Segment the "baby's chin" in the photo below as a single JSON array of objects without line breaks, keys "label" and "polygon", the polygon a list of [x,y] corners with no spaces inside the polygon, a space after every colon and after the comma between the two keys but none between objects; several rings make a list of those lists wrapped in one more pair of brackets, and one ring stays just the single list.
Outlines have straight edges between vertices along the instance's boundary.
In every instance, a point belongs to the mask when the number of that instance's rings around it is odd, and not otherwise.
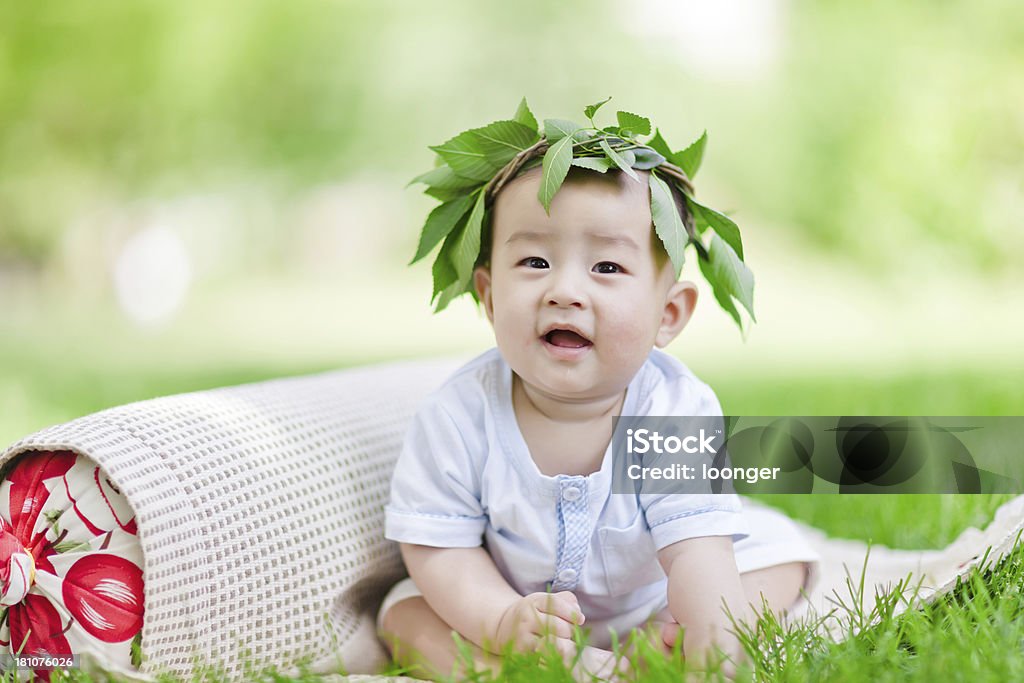
[{"label": "baby's chin", "polygon": [[621,396],[628,386],[628,382],[606,382],[596,383],[583,377],[568,379],[561,381],[556,377],[530,377],[517,373],[525,388],[550,400],[569,405],[597,402]]}]

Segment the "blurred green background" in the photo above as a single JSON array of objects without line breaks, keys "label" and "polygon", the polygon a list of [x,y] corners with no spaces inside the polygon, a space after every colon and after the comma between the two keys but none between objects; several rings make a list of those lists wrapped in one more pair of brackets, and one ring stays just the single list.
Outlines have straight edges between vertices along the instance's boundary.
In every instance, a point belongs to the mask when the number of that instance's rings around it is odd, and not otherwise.
[{"label": "blurred green background", "polygon": [[670,348],[717,389],[727,412],[759,414],[1021,414],[1024,407],[1024,267],[1024,5],[1010,0],[831,3],[777,0],[493,3],[324,1],[125,3],[101,1],[86,3],[0,2],[0,445],[52,423],[120,403],[188,390],[404,357],[475,354],[493,344],[488,325],[468,301],[431,316],[429,265],[406,268],[431,200],[404,184],[433,163],[428,148],[467,128],[510,116],[524,94],[538,117],[581,118],[582,106],[613,95],[604,117],[619,108],[649,115],[676,149],[709,130],[697,195],[732,214],[744,231],[759,317],[746,342],[706,295],[692,324]]}]

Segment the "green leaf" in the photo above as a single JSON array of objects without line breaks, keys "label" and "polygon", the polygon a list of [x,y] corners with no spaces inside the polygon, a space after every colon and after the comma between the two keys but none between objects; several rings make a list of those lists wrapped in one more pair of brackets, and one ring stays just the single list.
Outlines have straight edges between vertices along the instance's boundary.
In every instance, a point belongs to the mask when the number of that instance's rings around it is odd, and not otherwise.
[{"label": "green leaf", "polygon": [[620,129],[627,129],[631,131],[635,134],[646,135],[650,134],[651,127],[650,120],[645,117],[626,111],[618,111],[616,115]]},{"label": "green leaf", "polygon": [[700,137],[685,149],[672,155],[673,162],[681,168],[692,181],[701,164],[702,159],[707,139],[707,134],[705,130]]},{"label": "green leaf", "polygon": [[687,200],[698,226],[703,225],[712,228],[735,252],[741,260],[745,257],[739,228],[728,216],[700,204],[688,196]]},{"label": "green leaf", "polygon": [[488,160],[500,167],[506,164],[521,151],[529,147],[539,139],[538,133],[527,126],[515,121],[497,121],[486,126],[470,131],[479,137],[480,146]]},{"label": "green leaf", "polygon": [[473,131],[465,131],[441,145],[430,148],[441,156],[454,172],[461,177],[478,181],[488,181],[503,164],[495,163],[488,158],[483,144],[480,137]]},{"label": "green leaf", "polygon": [[521,172],[523,172],[542,166],[543,157],[541,156],[535,156],[525,163],[522,167]]},{"label": "green leaf", "polygon": [[569,169],[573,157],[572,152],[573,138],[571,132],[566,134],[549,148],[543,158],[541,184],[538,196],[547,213],[550,213],[550,205],[554,196],[564,181]]},{"label": "green leaf", "polygon": [[443,202],[451,202],[467,195],[471,188],[481,187],[481,181],[466,178],[456,175],[448,165],[444,164],[418,176],[412,180],[410,184],[420,182],[428,185],[424,193]]},{"label": "green leaf", "polygon": [[68,540],[70,541],[64,541],[53,546],[55,553],[80,552],[84,552],[90,550],[91,548],[90,544],[86,542],[78,542]]},{"label": "green leaf", "polygon": [[52,530],[55,535],[59,536],[61,532],[59,525],[59,520],[63,513],[63,510],[59,509],[52,509],[43,512],[43,516],[46,520],[47,524]]},{"label": "green leaf", "polygon": [[722,285],[717,280],[709,260],[705,258],[699,258],[700,271],[711,286],[714,297],[719,304],[733,319],[740,328],[741,332],[743,331],[741,316],[734,303],[732,298]]},{"label": "green leaf", "polygon": [[518,122],[526,126],[536,133],[538,132],[538,123],[535,117],[529,108],[525,97],[523,97],[517,108],[513,119]]},{"label": "green leaf", "polygon": [[584,110],[585,115],[589,120],[593,121],[593,117],[600,108],[611,99],[610,95],[609,97],[599,102],[586,106]]},{"label": "green leaf", "polygon": [[137,668],[141,667],[142,661],[142,656],[141,641],[142,633],[141,629],[132,639],[130,647],[130,657],[132,665]]},{"label": "green leaf", "polygon": [[464,282],[469,279],[479,256],[481,241],[481,234],[485,209],[485,193],[481,190],[475,197],[476,201],[470,213],[464,228],[456,240],[451,257],[451,261],[457,273],[457,281]]},{"label": "green leaf", "polygon": [[455,190],[472,187],[480,183],[480,181],[464,178],[455,174],[449,166],[445,164],[420,175],[411,180],[408,186],[417,183],[423,183],[435,189],[451,190]]},{"label": "green leaf", "polygon": [[753,311],[753,297],[754,279],[752,273],[738,256],[731,246],[716,234],[712,238],[708,252],[711,268],[715,279],[727,293],[737,300],[747,311],[756,323],[756,318]]},{"label": "green leaf", "polygon": [[680,276],[685,258],[684,252],[688,239],[685,226],[673,200],[670,188],[656,173],[649,173],[649,181],[652,216],[656,233],[662,241],[675,269],[676,279]]},{"label": "green leaf", "polygon": [[[451,190],[429,187],[424,190],[424,194],[444,202],[452,201],[467,194],[467,190],[463,189]],[[480,184],[474,181],[476,185]]]},{"label": "green leaf", "polygon": [[544,124],[545,136],[549,144],[553,145],[556,142],[567,136],[571,136],[583,127],[574,122],[563,119],[545,119]]},{"label": "green leaf", "polygon": [[639,147],[630,151],[633,151],[635,161],[630,165],[635,169],[640,170],[649,170],[658,166],[666,161],[665,157],[649,147]]},{"label": "green leaf", "polygon": [[472,204],[472,195],[467,194],[435,207],[428,216],[426,223],[421,234],[419,245],[410,265],[416,262],[428,254],[436,244],[446,237],[454,228],[458,222],[466,213]]},{"label": "green leaf", "polygon": [[[432,174],[435,173],[440,167],[435,164],[435,167],[429,171],[418,175],[412,179],[406,184],[405,189],[415,184],[419,183],[432,184],[428,181]],[[448,168],[445,165],[443,168]]]},{"label": "green leaf", "polygon": [[439,293],[441,295],[437,298],[437,302],[434,313],[436,313],[446,308],[451,301],[464,293],[464,285],[460,282],[454,282]]},{"label": "green leaf", "polygon": [[617,166],[634,180],[639,182],[639,178],[635,172],[631,167],[625,158],[609,146],[605,139],[600,139],[600,145],[606,156]]},{"label": "green leaf", "polygon": [[54,525],[62,515],[64,511],[58,508],[54,508],[43,512],[44,517],[50,525]]},{"label": "green leaf", "polygon": [[654,136],[647,144],[647,146],[653,149],[667,159],[671,161],[674,156],[669,146],[660,133],[660,130],[656,130]]},{"label": "green leaf", "polygon": [[432,301],[438,297],[443,291],[457,281],[458,277],[451,258],[458,237],[464,229],[466,220],[462,219],[447,237],[439,251],[432,267],[433,285]]},{"label": "green leaf", "polygon": [[578,157],[572,159],[571,164],[574,166],[585,168],[603,173],[607,172],[611,167],[613,163],[605,157]]}]

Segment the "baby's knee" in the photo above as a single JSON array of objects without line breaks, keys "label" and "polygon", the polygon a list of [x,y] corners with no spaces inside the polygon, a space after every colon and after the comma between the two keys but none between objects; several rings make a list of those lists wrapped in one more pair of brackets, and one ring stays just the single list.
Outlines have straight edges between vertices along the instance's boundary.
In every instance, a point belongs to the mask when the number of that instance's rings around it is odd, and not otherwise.
[{"label": "baby's knee", "polygon": [[432,611],[421,596],[406,598],[386,606],[378,619],[378,629],[384,641],[391,650],[393,651],[395,638],[403,635],[404,627],[415,623],[425,611]]},{"label": "baby's knee", "polygon": [[390,649],[391,647],[391,638],[395,633],[396,630],[395,603],[386,608],[379,616],[378,621],[378,628],[379,634]]},{"label": "baby's knee", "polygon": [[741,581],[748,599],[757,611],[761,611],[765,605],[773,612],[783,613],[790,609],[799,599],[808,579],[810,568],[807,562],[792,562],[757,570],[741,575]]}]

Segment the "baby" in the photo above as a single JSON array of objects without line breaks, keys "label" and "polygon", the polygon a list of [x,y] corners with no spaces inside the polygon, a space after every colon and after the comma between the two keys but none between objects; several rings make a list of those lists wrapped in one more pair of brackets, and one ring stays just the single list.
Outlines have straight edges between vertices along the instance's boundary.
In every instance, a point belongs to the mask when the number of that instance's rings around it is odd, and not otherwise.
[{"label": "baby", "polygon": [[488,255],[473,273],[474,289],[493,327],[497,346],[459,369],[418,411],[397,463],[386,518],[386,537],[399,542],[410,577],[390,591],[378,620],[395,658],[419,675],[450,676],[458,657],[452,630],[473,645],[478,663],[496,665],[505,648],[532,649],[550,641],[567,656],[575,652],[573,626],[589,629],[589,645],[602,649],[634,628],[654,625],[667,648],[681,636],[686,657],[707,657],[715,647],[734,657],[740,650],[722,603],[737,619],[750,620],[763,604],[779,612],[794,604],[816,558],[782,514],[745,508],[736,495],[612,495],[610,443],[615,415],[721,415],[716,395],[681,363],[660,350],[677,337],[690,319],[698,297],[694,283],[679,280],[654,227],[646,171],[636,171],[640,181],[614,169],[604,173],[573,168],[546,211],[538,200],[542,171],[532,167],[505,184],[494,200]]}]

